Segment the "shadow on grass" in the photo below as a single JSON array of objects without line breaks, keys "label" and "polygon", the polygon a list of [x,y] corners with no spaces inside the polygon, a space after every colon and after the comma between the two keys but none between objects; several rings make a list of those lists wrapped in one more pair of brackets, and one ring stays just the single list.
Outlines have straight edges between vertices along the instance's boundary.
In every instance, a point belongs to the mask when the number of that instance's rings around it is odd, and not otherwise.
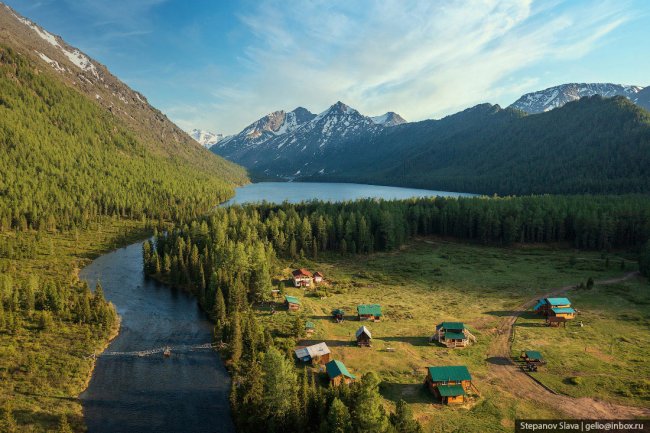
[{"label": "shadow on grass", "polygon": [[298,343],[299,346],[308,346],[313,345],[324,342],[330,347],[356,346],[356,341],[340,340],[300,340]]},{"label": "shadow on grass", "polygon": [[515,325],[516,327],[525,328],[531,328],[546,327],[546,326],[545,322],[541,321],[537,322],[535,322],[521,323],[517,322]]},{"label": "shadow on grass", "polygon": [[405,336],[397,336],[395,337],[378,337],[378,339],[387,342],[401,342],[410,344],[413,346],[430,346],[429,337],[425,336],[415,336],[411,337]]},{"label": "shadow on grass", "polygon": [[[60,419],[59,415],[55,415],[41,411],[34,411],[25,409],[13,410],[13,414],[18,424],[34,424],[38,426],[47,428],[49,432],[52,431],[59,425]],[[81,431],[79,430],[83,424],[81,416],[75,414],[67,413],[66,418],[71,426],[76,427],[74,431]]]},{"label": "shadow on grass", "polygon": [[416,403],[435,404],[440,402],[427,389],[422,382],[409,384],[399,383],[383,382],[380,386],[380,391],[383,397],[391,401],[396,402],[402,399],[408,403]]},{"label": "shadow on grass", "polygon": [[497,311],[488,311],[484,313],[486,314],[498,317],[506,317],[518,315],[521,319],[531,319],[543,317],[532,311],[525,311],[520,314],[519,315],[520,311],[514,310],[501,310]]},{"label": "shadow on grass", "polygon": [[494,365],[511,365],[512,363],[511,359],[504,357],[490,357],[486,359],[487,362]]}]

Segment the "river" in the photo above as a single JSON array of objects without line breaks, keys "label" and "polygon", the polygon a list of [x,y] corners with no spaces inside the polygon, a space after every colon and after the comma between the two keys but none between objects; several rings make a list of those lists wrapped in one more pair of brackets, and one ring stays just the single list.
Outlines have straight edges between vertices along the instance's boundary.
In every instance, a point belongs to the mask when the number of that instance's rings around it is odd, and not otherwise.
[{"label": "river", "polygon": [[[100,280],[107,299],[114,304],[121,318],[120,334],[111,343],[105,353],[146,351],[168,346],[172,347],[171,356],[165,357],[159,352],[147,356],[128,355],[99,356],[89,386],[81,396],[86,422],[90,433],[168,433],[233,432],[228,403],[229,377],[217,353],[211,350],[188,348],[211,342],[212,326],[191,296],[181,291],[167,287],[143,276],[140,242],[99,257],[81,271],[80,276],[93,287]],[[238,188],[235,197],[228,203],[297,201],[314,199],[341,201],[372,197],[391,199],[440,195],[448,196],[471,195],[425,190],[354,184],[308,183],[257,183]]]}]

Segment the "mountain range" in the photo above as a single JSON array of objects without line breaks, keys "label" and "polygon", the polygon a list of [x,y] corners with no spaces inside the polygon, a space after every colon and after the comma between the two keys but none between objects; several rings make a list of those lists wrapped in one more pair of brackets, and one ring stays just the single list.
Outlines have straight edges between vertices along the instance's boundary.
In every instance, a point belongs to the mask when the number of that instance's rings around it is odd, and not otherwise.
[{"label": "mountain range", "polygon": [[[373,119],[338,101],[318,116],[301,107],[289,113],[282,111],[274,112],[251,124],[240,133],[213,146],[212,151],[244,166],[258,179],[278,179],[363,182],[492,194],[611,192],[631,192],[650,191],[649,177],[639,163],[648,162],[648,112],[640,107],[648,107],[649,88],[611,84],[568,84],[524,95],[508,108],[487,104],[482,104],[442,119],[408,123],[394,112]],[[548,172],[533,167],[533,163],[548,168]],[[590,173],[589,166],[598,170]],[[548,177],[538,177],[546,172]]]}]

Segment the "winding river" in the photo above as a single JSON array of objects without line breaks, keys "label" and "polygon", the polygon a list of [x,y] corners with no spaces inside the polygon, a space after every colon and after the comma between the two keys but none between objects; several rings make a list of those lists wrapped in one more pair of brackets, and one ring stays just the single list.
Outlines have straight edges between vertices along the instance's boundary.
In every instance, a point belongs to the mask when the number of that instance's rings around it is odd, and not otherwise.
[{"label": "winding river", "polygon": [[[107,298],[115,305],[121,318],[121,332],[98,359],[88,389],[80,396],[89,433],[136,433],[233,432],[228,403],[229,377],[217,353],[209,349],[197,347],[210,342],[212,337],[212,326],[193,298],[184,292],[170,288],[144,277],[141,256],[141,243],[137,243],[99,257],[81,271],[80,276],[93,287],[100,280]],[[229,203],[298,201],[314,199],[341,201],[363,198],[403,198],[429,196],[457,196],[465,194],[415,189],[353,184],[311,183],[257,183],[238,188],[236,195]],[[171,356],[165,357],[161,351],[166,347],[171,347]]]}]

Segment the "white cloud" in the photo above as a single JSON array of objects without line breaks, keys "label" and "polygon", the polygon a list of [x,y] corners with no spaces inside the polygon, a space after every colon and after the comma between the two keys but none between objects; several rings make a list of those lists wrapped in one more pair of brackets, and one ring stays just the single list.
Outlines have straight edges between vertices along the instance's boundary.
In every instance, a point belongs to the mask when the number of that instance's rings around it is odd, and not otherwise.
[{"label": "white cloud", "polygon": [[624,2],[607,2],[576,4],[570,1],[538,4],[528,0],[462,0],[405,2],[397,0],[351,2],[337,0],[288,2],[276,0],[266,0],[238,18],[253,36],[252,42],[243,49],[237,76],[210,89],[217,103],[216,108],[203,107],[196,121],[201,124],[212,123],[214,129],[235,132],[265,113],[281,108],[290,109],[300,105],[317,112],[340,99],[366,114],[378,114],[390,110],[397,111],[409,120],[438,117],[481,102],[497,100],[534,82],[535,77],[522,77],[520,82],[513,81],[513,74],[541,62],[575,59],[588,53],[609,33],[629,19]]}]

